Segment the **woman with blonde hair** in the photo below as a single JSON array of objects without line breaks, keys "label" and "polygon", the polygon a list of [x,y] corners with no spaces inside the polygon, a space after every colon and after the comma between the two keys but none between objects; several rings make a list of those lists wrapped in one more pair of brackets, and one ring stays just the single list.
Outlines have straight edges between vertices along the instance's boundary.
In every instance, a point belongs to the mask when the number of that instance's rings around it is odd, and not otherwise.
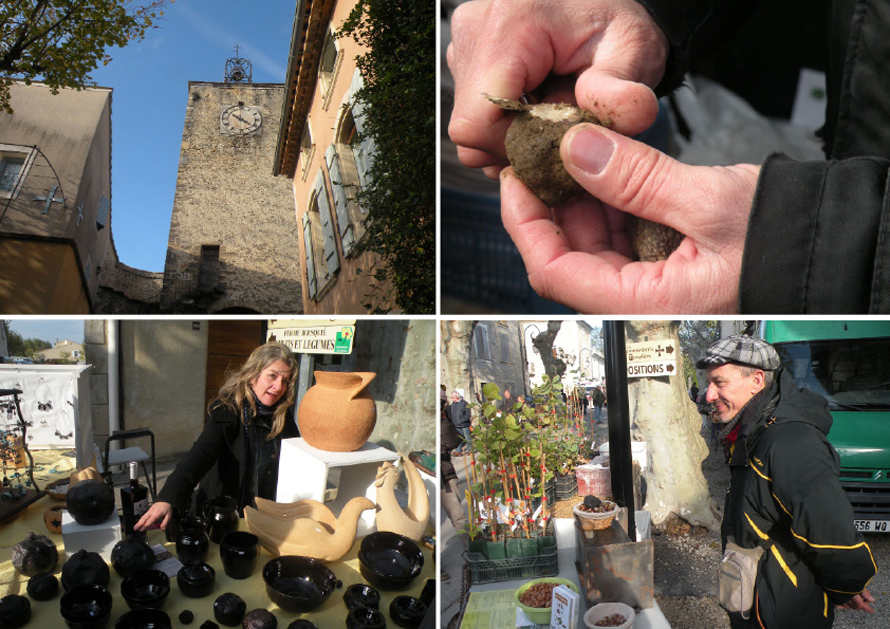
[{"label": "woman with blonde hair", "polygon": [[[156,501],[135,525],[135,531],[144,531],[159,520],[161,528],[166,528],[172,517],[174,507],[185,513],[190,499],[199,506],[209,499],[223,494],[238,499],[239,511],[248,505],[253,505],[257,496],[274,500],[277,492],[278,460],[281,439],[300,436],[294,418],[295,384],[298,367],[291,349],[281,343],[269,342],[253,351],[245,363],[229,376],[217,395],[208,405],[205,426],[202,433],[168,478]],[[193,498],[195,487],[200,484],[198,491]]]}]

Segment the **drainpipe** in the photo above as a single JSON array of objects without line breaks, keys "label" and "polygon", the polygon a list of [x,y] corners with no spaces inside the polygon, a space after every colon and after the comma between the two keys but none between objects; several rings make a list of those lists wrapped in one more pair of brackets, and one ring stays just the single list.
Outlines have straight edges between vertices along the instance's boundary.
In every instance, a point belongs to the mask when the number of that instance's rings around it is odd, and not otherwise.
[{"label": "drainpipe", "polygon": [[[120,429],[119,398],[119,384],[120,380],[119,357],[119,321],[110,319],[107,321],[108,379],[108,431],[109,436]],[[119,449],[119,442],[112,442],[110,445],[111,449]]]}]

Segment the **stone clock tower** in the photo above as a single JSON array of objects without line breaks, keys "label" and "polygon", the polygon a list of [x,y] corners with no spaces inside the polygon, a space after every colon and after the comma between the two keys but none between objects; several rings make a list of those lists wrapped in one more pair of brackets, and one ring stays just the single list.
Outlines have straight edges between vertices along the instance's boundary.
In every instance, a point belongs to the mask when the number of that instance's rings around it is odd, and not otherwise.
[{"label": "stone clock tower", "polygon": [[293,210],[293,197],[289,180],[272,174],[285,85],[252,83],[250,62],[237,56],[227,62],[224,82],[190,82],[160,305],[161,312],[223,314],[227,313],[302,314],[298,232]]}]

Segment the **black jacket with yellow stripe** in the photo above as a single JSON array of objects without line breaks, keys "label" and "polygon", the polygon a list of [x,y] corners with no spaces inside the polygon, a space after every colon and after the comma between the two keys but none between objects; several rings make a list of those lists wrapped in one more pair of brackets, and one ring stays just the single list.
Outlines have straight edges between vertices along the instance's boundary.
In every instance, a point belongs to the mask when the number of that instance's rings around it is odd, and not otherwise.
[{"label": "black jacket with yellow stripe", "polygon": [[766,549],[758,571],[753,625],[774,629],[816,629],[832,627],[835,604],[842,604],[864,589],[877,570],[871,551],[853,525],[853,511],[839,483],[839,457],[826,438],[832,423],[826,401],[819,395],[799,388],[788,373],[780,370],[774,383],[742,409],[742,437],[730,455],[731,480],[723,523],[723,545],[730,534],[743,547],[752,548],[760,544]]}]

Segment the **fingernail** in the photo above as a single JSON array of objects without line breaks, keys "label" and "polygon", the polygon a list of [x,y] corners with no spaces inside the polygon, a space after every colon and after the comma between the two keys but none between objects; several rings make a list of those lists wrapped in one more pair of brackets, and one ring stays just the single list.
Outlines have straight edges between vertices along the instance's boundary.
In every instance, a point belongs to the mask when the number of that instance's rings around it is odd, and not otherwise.
[{"label": "fingernail", "polygon": [[615,149],[613,142],[605,135],[589,127],[585,127],[572,134],[569,140],[569,156],[574,165],[591,174],[599,174],[605,169]]}]

